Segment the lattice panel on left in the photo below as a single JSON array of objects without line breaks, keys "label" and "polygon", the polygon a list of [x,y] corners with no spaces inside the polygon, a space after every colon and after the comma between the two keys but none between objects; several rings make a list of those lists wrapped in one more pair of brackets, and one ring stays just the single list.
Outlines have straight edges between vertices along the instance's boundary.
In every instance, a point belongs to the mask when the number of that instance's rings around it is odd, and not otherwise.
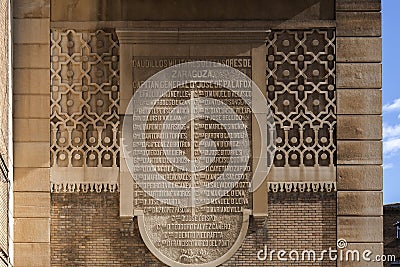
[{"label": "lattice panel on left", "polygon": [[54,29],[51,32],[51,169],[52,189],[58,191],[62,187],[70,192],[72,188],[80,187],[82,183],[94,188],[100,184],[104,187],[108,187],[107,183],[118,178],[119,156],[119,56],[119,46],[115,32],[105,30],[89,31],[59,30]]}]

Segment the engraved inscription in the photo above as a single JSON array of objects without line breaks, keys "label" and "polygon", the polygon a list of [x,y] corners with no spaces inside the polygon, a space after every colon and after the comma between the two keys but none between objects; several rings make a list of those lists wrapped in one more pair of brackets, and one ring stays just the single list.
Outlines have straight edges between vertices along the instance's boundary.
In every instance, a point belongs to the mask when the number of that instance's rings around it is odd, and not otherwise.
[{"label": "engraved inscription", "polygon": [[[227,80],[212,83],[207,81],[201,82],[176,83],[167,80],[154,83],[144,83],[148,78],[161,70],[177,64],[199,60],[222,63],[237,69],[251,78],[251,57],[188,58],[168,58],[136,57],[132,59],[133,85],[134,92],[142,86],[140,101],[150,101],[155,88],[172,88],[158,100],[151,110],[138,110],[144,114],[148,113],[142,134],[134,134],[133,139],[134,153],[133,157],[134,169],[133,174],[146,183],[139,185],[134,183],[134,209],[144,211],[144,226],[150,240],[161,254],[180,264],[199,265],[216,260],[227,252],[237,240],[242,228],[244,210],[251,208],[249,188],[252,171],[250,161],[240,151],[231,149],[236,143],[246,138],[251,141],[251,107],[246,103],[251,103],[251,84],[238,84],[238,82]],[[181,191],[177,191],[165,184],[157,182],[153,169],[167,181],[182,188],[194,188],[215,182],[229,168],[229,175],[235,176],[239,182],[233,184],[228,180],[217,184],[217,188],[233,188],[223,196],[218,196],[219,190],[196,191],[196,197],[216,199],[209,204],[189,207],[182,206],[182,199],[186,197]],[[190,69],[171,73],[176,78],[186,79],[190,77],[209,78],[214,74],[205,66],[204,70],[189,73]],[[206,167],[193,171],[196,167],[192,166],[191,172],[177,166],[185,164],[185,159],[194,160],[199,159],[201,155],[206,156],[201,164]],[[208,116],[195,116],[182,127],[168,123],[168,120],[177,121],[183,120],[183,114],[189,110],[194,114],[213,114],[212,118]],[[233,112],[229,114],[222,108],[213,104],[214,99],[220,101]],[[236,170],[229,163],[245,163],[245,171]],[[148,167],[141,157],[135,160],[137,155],[147,155],[152,167]],[[228,89],[235,87],[249,89],[235,92]],[[240,130],[242,126],[236,122],[238,117],[245,127],[244,132]],[[159,198],[167,199],[170,205],[160,202]],[[183,105],[192,99],[191,105]],[[162,142],[164,138],[174,141]],[[223,126],[218,120],[225,120]],[[150,189],[152,194],[146,194]],[[133,128],[140,126],[134,124]]]}]

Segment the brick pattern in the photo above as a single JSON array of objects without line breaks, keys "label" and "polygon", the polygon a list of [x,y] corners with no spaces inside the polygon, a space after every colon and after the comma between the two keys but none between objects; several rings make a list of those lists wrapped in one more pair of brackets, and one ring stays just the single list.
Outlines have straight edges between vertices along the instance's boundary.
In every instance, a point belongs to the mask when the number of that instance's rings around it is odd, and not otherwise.
[{"label": "brick pattern", "polygon": [[[119,214],[119,193],[61,193],[51,195],[52,208],[51,213],[51,266],[164,266],[150,252],[142,241],[136,221],[134,223],[121,221]],[[299,266],[299,262],[260,262],[257,258],[257,252],[266,245],[272,249],[300,250],[311,249],[318,251],[335,247],[336,241],[336,193],[277,193],[269,195],[269,215],[266,228],[263,227],[263,222],[251,220],[248,233],[241,247],[233,257],[221,266]],[[336,266],[335,262],[324,261],[326,262],[302,262],[300,266]]]}]

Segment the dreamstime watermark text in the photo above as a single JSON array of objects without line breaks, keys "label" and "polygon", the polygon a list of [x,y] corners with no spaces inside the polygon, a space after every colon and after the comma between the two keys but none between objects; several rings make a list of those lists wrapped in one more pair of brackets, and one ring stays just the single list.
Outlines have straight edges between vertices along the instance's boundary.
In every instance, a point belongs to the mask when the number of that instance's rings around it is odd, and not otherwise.
[{"label": "dreamstime watermark text", "polygon": [[306,249],[298,250],[294,249],[290,250],[279,249],[281,250],[269,249],[265,244],[264,248],[257,252],[257,259],[260,261],[272,261],[305,262],[305,261],[310,262],[335,261],[346,262],[392,262],[396,261],[396,255],[382,255],[376,254],[372,251],[367,249],[363,250],[353,249],[347,249],[347,241],[344,239],[339,239],[335,248],[330,247],[325,250]]}]

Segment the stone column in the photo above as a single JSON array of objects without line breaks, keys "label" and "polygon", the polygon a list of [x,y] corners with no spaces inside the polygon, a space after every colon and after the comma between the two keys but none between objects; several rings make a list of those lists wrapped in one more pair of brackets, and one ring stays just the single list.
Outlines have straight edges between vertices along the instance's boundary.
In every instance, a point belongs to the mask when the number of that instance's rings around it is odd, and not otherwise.
[{"label": "stone column", "polygon": [[[382,177],[382,116],[381,89],[382,85],[381,58],[381,5],[380,0],[337,0],[336,5],[337,39],[337,123],[337,145],[338,149],[337,184],[338,189],[337,206],[337,239],[345,239],[348,243],[347,249],[357,249],[361,252],[367,249],[373,251],[374,255],[382,254],[383,250],[382,221]],[[338,266],[382,266],[382,263],[373,262],[367,263],[362,260],[358,262],[338,262]]]},{"label": "stone column", "polygon": [[50,158],[49,154],[50,140],[49,132],[50,104],[50,69],[50,49],[49,45],[50,25],[50,11],[49,0],[15,0],[13,4],[13,54],[13,95],[14,109],[13,113],[14,133],[14,200],[15,204],[14,215],[14,247],[15,257],[14,266],[50,266],[50,189],[49,176]]}]

